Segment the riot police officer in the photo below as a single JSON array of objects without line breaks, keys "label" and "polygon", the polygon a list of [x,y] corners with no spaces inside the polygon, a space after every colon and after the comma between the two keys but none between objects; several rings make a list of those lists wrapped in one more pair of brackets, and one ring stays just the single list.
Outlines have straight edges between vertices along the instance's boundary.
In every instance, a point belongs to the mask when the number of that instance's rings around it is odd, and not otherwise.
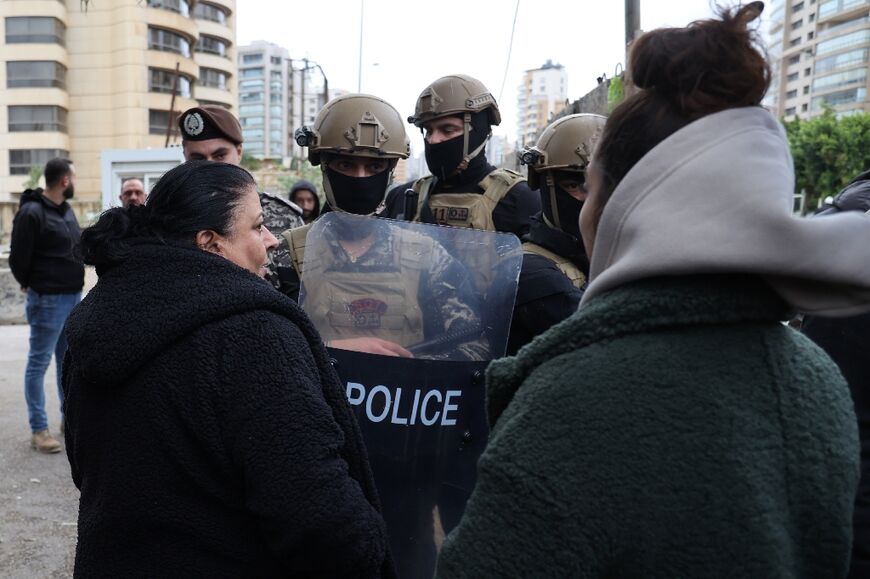
[{"label": "riot police officer", "polygon": [[[396,218],[401,216],[407,220],[511,233],[520,236],[528,232],[532,215],[540,210],[539,200],[520,174],[506,169],[497,169],[487,162],[485,145],[491,134],[491,127],[500,124],[501,119],[496,100],[480,81],[465,75],[450,75],[437,80],[424,89],[418,98],[414,115],[407,119],[424,132],[426,161],[431,174],[393,189],[388,196],[385,215]],[[413,215],[404,215],[405,191],[410,188],[417,192],[417,208]]]},{"label": "riot police officer", "polygon": [[[185,110],[178,118],[178,125],[182,135],[182,144],[185,161],[198,160],[216,161],[237,165],[241,164],[243,144],[243,136],[241,127],[237,119],[226,109],[217,105],[203,105]],[[276,234],[285,230],[303,225],[302,210],[294,203],[278,196],[259,191],[260,200],[264,215],[264,224],[269,231]],[[278,289],[283,291],[278,271],[281,263],[286,263],[288,259],[286,243],[279,239],[279,246],[270,255],[270,262],[266,279]]]},{"label": "riot police officer", "polygon": [[[479,359],[486,354],[485,340],[478,339],[483,332],[473,281],[466,270],[437,241],[381,220],[363,219],[356,216],[376,216],[383,208],[383,201],[393,171],[399,159],[408,157],[410,147],[399,112],[387,102],[371,95],[351,94],[332,99],[319,113],[313,125],[296,130],[296,142],[308,148],[309,161],[322,169],[327,212],[337,213],[314,241],[312,224],[284,232],[293,262],[292,270],[281,273],[286,278],[313,271],[323,274],[306,277],[302,304],[329,346],[385,355],[411,357],[408,347],[447,332],[460,336],[451,355],[464,359]],[[316,242],[317,251],[305,251]]]},{"label": "riot police officer", "polygon": [[577,310],[589,271],[589,264],[579,231],[579,214],[587,195],[585,184],[585,171],[606,120],[604,116],[589,114],[575,114],[559,118],[545,129],[534,147],[527,147],[519,153],[521,162],[528,165],[528,181],[531,188],[539,191],[543,211],[534,217],[530,231],[523,239],[524,254],[507,353],[514,354],[524,345]]}]

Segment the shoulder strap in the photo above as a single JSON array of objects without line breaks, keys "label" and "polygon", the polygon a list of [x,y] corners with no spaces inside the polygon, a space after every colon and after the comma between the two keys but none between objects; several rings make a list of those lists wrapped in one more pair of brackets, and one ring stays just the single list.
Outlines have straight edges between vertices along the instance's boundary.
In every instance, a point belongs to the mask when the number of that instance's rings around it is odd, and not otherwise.
[{"label": "shoulder strap", "polygon": [[302,264],[304,260],[305,247],[307,234],[311,227],[311,223],[304,226],[284,231],[282,235],[288,243],[289,253],[293,263],[294,268],[300,277],[302,273]]},{"label": "shoulder strap", "polygon": [[416,216],[414,220],[416,222],[420,222],[423,209],[428,201],[430,190],[434,181],[434,175],[428,175],[416,180],[411,187],[416,191],[418,195]]},{"label": "shoulder strap", "polygon": [[581,288],[587,279],[582,271],[569,259],[559,255],[533,242],[526,241],[522,243],[523,253],[537,255],[549,260],[554,263],[559,270],[563,272],[576,287]]},{"label": "shoulder strap", "polygon": [[485,191],[484,196],[496,205],[502,200],[509,190],[519,183],[526,180],[520,173],[507,169],[499,168],[488,174],[479,184]]}]

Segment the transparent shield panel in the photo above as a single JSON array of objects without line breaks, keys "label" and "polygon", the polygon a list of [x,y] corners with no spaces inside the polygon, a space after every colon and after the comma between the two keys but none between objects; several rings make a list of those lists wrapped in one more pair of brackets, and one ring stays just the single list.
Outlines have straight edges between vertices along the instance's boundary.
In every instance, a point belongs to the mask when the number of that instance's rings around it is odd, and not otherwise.
[{"label": "transparent shield panel", "polygon": [[300,304],[312,320],[325,341],[335,348],[371,352],[410,354],[415,358],[454,361],[485,361],[504,356],[522,259],[521,244],[514,235],[398,221],[332,212],[319,218],[309,230],[305,243],[301,280]]}]

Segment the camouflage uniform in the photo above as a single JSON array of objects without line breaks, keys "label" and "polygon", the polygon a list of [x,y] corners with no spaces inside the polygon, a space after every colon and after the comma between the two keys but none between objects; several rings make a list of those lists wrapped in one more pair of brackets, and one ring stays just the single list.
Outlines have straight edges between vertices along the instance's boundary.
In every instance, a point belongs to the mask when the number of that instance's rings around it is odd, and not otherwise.
[{"label": "camouflage uniform", "polygon": [[264,215],[264,223],[267,229],[278,237],[279,245],[270,255],[270,261],[266,278],[276,289],[280,289],[281,284],[277,272],[277,268],[283,265],[291,265],[292,261],[289,255],[289,248],[286,240],[280,233],[303,225],[302,212],[295,204],[275,195],[263,192],[259,192],[260,200]]},{"label": "camouflage uniform", "polygon": [[[442,335],[447,332],[461,332],[467,328],[482,327],[481,316],[481,298],[474,288],[474,281],[460,261],[456,261],[439,243],[427,238],[429,250],[418,271],[403,266],[399,272],[402,282],[417,283],[413,276],[419,276],[415,308],[419,307],[422,313],[422,338],[428,340]],[[369,249],[354,261],[343,248],[334,230],[326,230],[323,235],[330,252],[327,269],[320,274],[322,281],[329,281],[330,272],[358,274],[358,287],[365,288],[367,276],[375,276],[383,272],[396,270],[396,255],[402,246],[424,238],[422,235],[387,224],[380,224],[373,229],[375,239]],[[488,340],[482,337],[450,346],[450,351],[421,356],[430,359],[459,360],[484,360],[489,358]],[[305,308],[322,334],[328,333],[325,326],[330,323],[326,320],[318,320],[318,313]],[[378,331],[374,329],[373,335],[378,338]]]}]

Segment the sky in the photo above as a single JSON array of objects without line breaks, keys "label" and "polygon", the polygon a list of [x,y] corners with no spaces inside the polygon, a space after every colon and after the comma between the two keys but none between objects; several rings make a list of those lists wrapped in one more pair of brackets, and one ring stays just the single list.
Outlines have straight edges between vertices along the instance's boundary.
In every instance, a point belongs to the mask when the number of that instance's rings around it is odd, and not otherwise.
[{"label": "sky", "polygon": [[[332,2],[290,0],[237,0],[237,41],[240,46],[261,39],[287,48],[292,58],[307,58],[320,64],[329,80],[330,87],[358,91],[376,95],[390,102],[405,117],[413,113],[417,95],[432,81],[447,74],[464,73],[480,79],[498,100],[503,123],[493,131],[515,140],[517,90],[525,70],[538,68],[549,59],[567,67],[569,100],[574,101],[595,87],[597,77],[606,72],[609,78],[624,59],[624,2],[613,0],[520,0],[509,66],[507,57],[517,0],[427,0],[336,0]],[[709,0],[641,0],[641,29],[648,30],[663,26],[681,26],[714,13]],[[416,128],[408,126],[414,151],[422,151],[422,141]],[[360,16],[362,6],[362,55],[360,68]]]}]

